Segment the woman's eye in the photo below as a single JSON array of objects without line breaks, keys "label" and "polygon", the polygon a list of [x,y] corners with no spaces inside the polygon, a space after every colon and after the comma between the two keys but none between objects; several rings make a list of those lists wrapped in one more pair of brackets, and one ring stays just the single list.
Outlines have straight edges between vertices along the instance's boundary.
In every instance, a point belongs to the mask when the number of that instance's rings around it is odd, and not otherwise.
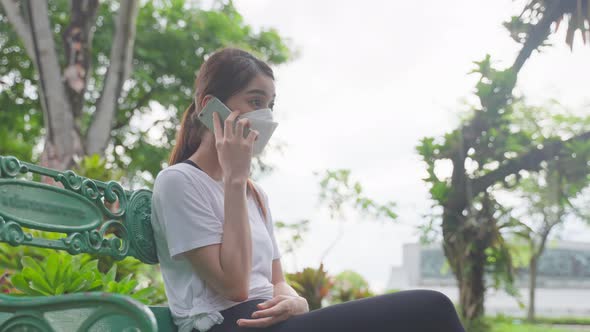
[{"label": "woman's eye", "polygon": [[256,99],[255,100],[251,100],[250,103],[253,106],[258,108],[262,106],[262,102],[260,100]]}]

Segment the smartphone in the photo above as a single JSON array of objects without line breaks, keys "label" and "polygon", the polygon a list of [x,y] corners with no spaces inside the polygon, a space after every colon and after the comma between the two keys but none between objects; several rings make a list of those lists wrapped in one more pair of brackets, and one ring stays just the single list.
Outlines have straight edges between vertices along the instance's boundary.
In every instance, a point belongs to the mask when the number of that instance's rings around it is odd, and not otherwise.
[{"label": "smartphone", "polygon": [[[212,132],[214,132],[213,115],[214,111],[218,113],[222,130],[223,130],[224,126],[224,122],[231,113],[232,111],[222,102],[216,97],[212,97],[201,111],[198,116],[199,120]],[[250,130],[247,126],[244,129],[244,138],[248,136]],[[237,123],[235,120],[234,125],[234,130]]]}]

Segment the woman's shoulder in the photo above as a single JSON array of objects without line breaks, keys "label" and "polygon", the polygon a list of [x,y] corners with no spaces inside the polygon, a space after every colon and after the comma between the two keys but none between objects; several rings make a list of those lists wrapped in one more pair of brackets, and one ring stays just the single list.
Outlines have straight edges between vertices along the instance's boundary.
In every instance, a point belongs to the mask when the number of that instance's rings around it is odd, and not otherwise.
[{"label": "woman's shoulder", "polygon": [[160,187],[169,187],[179,189],[186,185],[190,185],[191,187],[198,186],[206,186],[210,185],[207,174],[197,169],[193,166],[185,163],[178,163],[162,170],[158,173],[154,182],[154,192]]},{"label": "woman's shoulder", "polygon": [[268,199],[267,195],[266,193],[260,184],[259,184],[253,180],[251,180],[251,182],[256,190],[263,198],[266,202]]}]

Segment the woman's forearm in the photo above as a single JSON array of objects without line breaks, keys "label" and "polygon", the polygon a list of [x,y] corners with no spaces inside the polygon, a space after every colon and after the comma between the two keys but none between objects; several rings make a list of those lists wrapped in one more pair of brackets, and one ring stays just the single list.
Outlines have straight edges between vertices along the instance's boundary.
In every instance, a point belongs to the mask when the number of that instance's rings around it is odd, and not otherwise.
[{"label": "woman's forearm", "polygon": [[224,211],[225,219],[223,227],[223,238],[220,253],[220,261],[221,267],[225,274],[233,277],[239,288],[246,292],[246,298],[249,285],[249,278],[252,265],[252,249],[250,228],[248,216],[246,190],[247,185],[245,181],[239,181],[235,182],[227,181],[224,185],[225,192],[224,205]]}]

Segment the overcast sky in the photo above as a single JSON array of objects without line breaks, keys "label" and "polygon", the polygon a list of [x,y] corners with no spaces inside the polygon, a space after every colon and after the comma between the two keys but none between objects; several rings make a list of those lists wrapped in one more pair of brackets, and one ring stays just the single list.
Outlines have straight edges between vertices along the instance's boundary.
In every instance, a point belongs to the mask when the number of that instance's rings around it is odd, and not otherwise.
[{"label": "overcast sky", "polygon": [[[269,196],[273,219],[288,222],[310,219],[313,223],[295,259],[288,255],[282,259],[285,270],[318,265],[320,256],[342,229],[343,236],[324,261],[331,275],[351,268],[367,278],[374,289],[380,290],[385,286],[391,266],[401,264],[402,244],[419,240],[415,226],[423,222],[430,206],[426,187],[421,179],[425,174],[424,167],[414,149],[421,137],[441,135],[456,126],[459,112],[465,109],[464,99],[473,101],[473,88],[478,76],[467,74],[488,52],[499,65],[510,66],[519,48],[500,24],[519,11],[520,5],[510,0],[400,1],[234,0],[235,4],[247,23],[257,27],[274,27],[300,51],[300,56],[292,62],[275,68],[277,96],[275,115],[280,124],[273,137],[289,144],[283,155],[276,153],[268,155],[267,160],[277,166],[274,173],[259,181]],[[563,33],[551,40],[557,45],[542,54],[537,54],[526,64],[519,77],[518,92],[526,95],[530,103],[540,104],[552,97],[574,109],[583,110],[590,104],[586,81],[590,75],[590,47],[584,47],[578,35],[573,54],[564,44]],[[317,204],[319,188],[318,179],[312,172],[338,168],[350,168],[354,180],[360,181],[368,195],[381,202],[392,200],[398,204],[399,221],[352,220],[345,223],[330,220]],[[562,232],[563,239],[589,241],[590,232],[580,224],[572,224]]]}]

